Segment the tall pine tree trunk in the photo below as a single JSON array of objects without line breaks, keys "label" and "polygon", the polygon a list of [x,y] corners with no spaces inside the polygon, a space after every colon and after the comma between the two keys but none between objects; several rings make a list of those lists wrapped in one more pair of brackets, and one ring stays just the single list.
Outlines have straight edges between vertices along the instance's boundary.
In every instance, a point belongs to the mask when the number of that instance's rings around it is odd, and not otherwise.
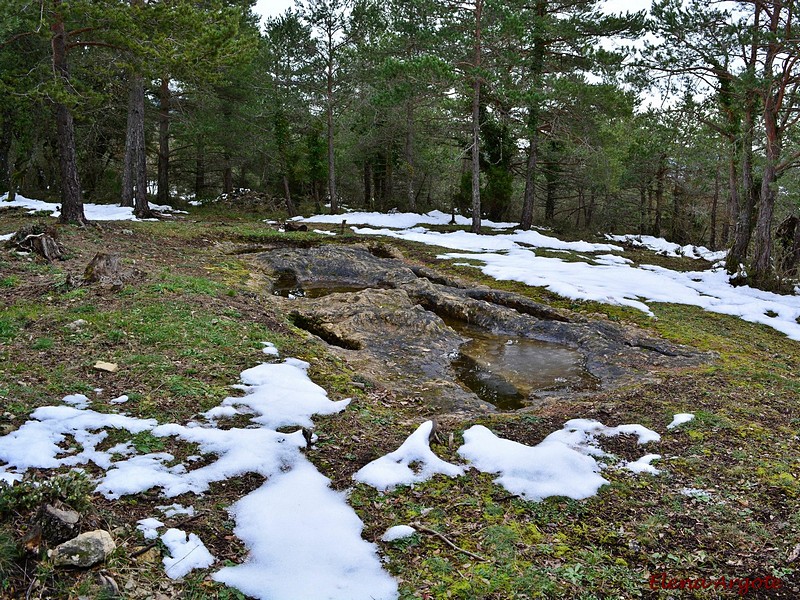
[{"label": "tall pine tree trunk", "polygon": [[471,232],[480,233],[481,220],[480,173],[480,104],[481,82],[480,72],[482,47],[481,42],[481,23],[484,0],[475,0],[474,62],[473,66],[475,70],[474,76],[472,106],[472,154],[471,209],[472,217]]},{"label": "tall pine tree trunk", "polygon": [[758,214],[754,231],[754,253],[751,276],[755,284],[760,287],[768,286],[773,278],[773,273],[771,261],[772,249],[772,225],[777,187],[777,172],[776,168],[780,157],[780,143],[778,129],[778,118],[775,98],[770,96],[765,104],[763,118],[766,137],[765,162],[759,198]]},{"label": "tall pine tree trunk", "polygon": [[171,96],[169,88],[170,81],[169,77],[162,77],[159,88],[159,139],[158,162],[157,197],[157,204],[166,205],[170,203],[169,176],[169,162],[170,156],[169,138],[170,116],[170,104]]},{"label": "tall pine tree trunk", "polygon": [[742,134],[742,186],[738,199],[732,246],[727,259],[727,271],[732,274],[737,272],[740,264],[746,264],[752,232],[752,218],[756,201],[753,182],[753,151],[754,107],[752,103],[748,106],[744,120],[744,130]]},{"label": "tall pine tree trunk", "polygon": [[535,196],[535,179],[538,160],[538,130],[535,122],[536,118],[532,118],[533,124],[531,131],[527,161],[525,179],[525,186],[523,200],[523,204],[520,227],[524,230],[529,230],[532,225],[533,211]]},{"label": "tall pine tree trunk", "polygon": [[3,124],[0,128],[0,193],[6,191],[10,192],[12,186],[11,179],[11,167],[9,158],[13,135],[11,123],[11,116],[10,111],[5,111],[0,118]]},{"label": "tall pine tree trunk", "polygon": [[407,104],[406,111],[406,129],[405,152],[405,157],[407,172],[406,191],[407,209],[411,212],[416,212],[417,208],[416,203],[416,195],[414,189],[415,163],[414,158],[414,113],[413,100],[410,99]]},{"label": "tall pine tree trunk", "polygon": [[130,77],[130,87],[124,168],[123,175],[122,206],[133,206],[135,215],[140,218],[148,218],[152,217],[147,198],[147,180],[144,119],[145,103],[144,81],[141,75],[136,74]]},{"label": "tall pine tree trunk", "polygon": [[205,191],[205,157],[204,144],[201,139],[197,144],[195,162],[195,182],[194,186],[195,200],[197,201],[201,199]]},{"label": "tall pine tree trunk", "polygon": [[[336,186],[335,160],[334,143],[334,121],[333,117],[334,89],[333,56],[329,54],[327,65],[326,80],[326,109],[327,143],[328,175],[328,186],[331,214],[337,214],[339,210]],[[328,47],[332,49],[333,45],[332,36],[329,33]]]},{"label": "tall pine tree trunk", "polygon": [[[77,157],[73,117],[68,107],[62,102],[55,103],[58,138],[62,204],[59,222],[64,223],[74,223],[84,226],[87,222],[84,212],[81,187],[77,165]],[[51,26],[52,36],[51,42],[53,71],[66,91],[71,89],[66,51],[66,31],[61,11],[62,0],[53,0],[53,22]]]},{"label": "tall pine tree trunk", "polygon": [[289,181],[288,177],[284,171],[282,179],[283,183],[285,198],[285,202],[288,215],[290,218],[297,216],[297,211],[291,196]]}]

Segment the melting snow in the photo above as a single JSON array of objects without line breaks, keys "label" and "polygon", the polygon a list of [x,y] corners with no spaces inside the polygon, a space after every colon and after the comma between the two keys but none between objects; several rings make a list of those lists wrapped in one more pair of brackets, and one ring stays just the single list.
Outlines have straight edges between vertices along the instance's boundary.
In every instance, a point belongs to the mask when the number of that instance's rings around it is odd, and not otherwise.
[{"label": "melting snow", "polygon": [[230,510],[237,523],[234,533],[247,544],[251,554],[245,564],[224,568],[214,574],[213,578],[257,598],[273,600],[296,600],[300,598],[323,598],[327,600],[388,599],[397,597],[397,584],[382,568],[377,555],[377,548],[360,537],[362,523],[346,502],[343,494],[330,489],[329,480],[319,473],[306,459],[299,455],[292,469],[285,473],[278,472],[261,487],[235,504]]},{"label": "melting snow", "polygon": [[[411,214],[349,213],[345,215],[318,215],[305,220],[309,222],[340,223],[343,217],[351,224],[369,225],[373,228],[352,228],[359,235],[379,235],[434,245],[456,251],[438,257],[458,261],[469,260],[481,262],[480,271],[496,279],[518,281],[528,285],[545,287],[552,292],[568,298],[632,307],[653,316],[647,302],[665,302],[697,306],[705,310],[734,316],[773,328],[800,342],[800,297],[780,295],[744,286],[733,287],[726,272],[718,267],[705,271],[682,272],[651,265],[633,266],[629,259],[608,252],[625,252],[622,247],[611,244],[592,244],[584,241],[568,242],[534,231],[517,231],[498,235],[481,235],[463,231],[444,233],[431,231],[418,225],[449,223],[450,216],[437,210],[425,215]],[[606,237],[611,241],[630,242],[673,256],[687,256],[714,261],[723,260],[725,252],[712,252],[701,246],[680,246],[659,238],[626,235]],[[593,257],[573,255],[583,261],[569,262],[550,257],[539,257],[531,247],[559,251],[605,253]],[[484,223],[488,226],[514,228],[514,223]],[[470,224],[468,218],[456,217],[460,225]]]},{"label": "melting snow", "polygon": [[[133,207],[122,207],[114,205],[100,205],[84,203],[84,214],[88,220],[109,221],[135,221],[139,220],[133,213]],[[7,201],[8,193],[0,195],[0,203],[4,206],[12,206],[26,208],[32,213],[38,211],[47,211],[54,217],[60,217],[60,203],[49,203],[44,201],[26,198],[17,193],[15,200],[11,202]],[[155,205],[151,203],[149,208],[156,211],[177,213],[186,211],[178,211],[172,207],[164,205]]]},{"label": "melting snow", "polygon": [[679,413],[674,415],[673,419],[667,426],[668,429],[672,429],[682,424],[689,422],[694,419],[694,414],[690,413]]},{"label": "melting snow", "polygon": [[388,528],[381,538],[382,541],[387,542],[391,542],[400,539],[408,538],[416,533],[416,529],[408,525],[399,525]]},{"label": "melting snow", "polygon": [[139,519],[136,529],[142,532],[144,539],[149,540],[156,539],[158,536],[157,528],[163,527],[164,523],[154,518]]},{"label": "melting snow", "polygon": [[214,562],[214,558],[197,535],[192,533],[187,534],[183,531],[171,527],[160,538],[169,551],[171,556],[163,558],[166,574],[173,579],[178,579],[189,573],[193,569],[210,567]]},{"label": "melting snow", "polygon": [[[659,434],[640,425],[623,425],[608,428],[598,421],[586,419],[574,419],[567,422],[563,429],[552,433],[536,446],[529,446],[498,437],[484,426],[476,425],[464,432],[464,445],[458,450],[458,454],[471,462],[472,466],[483,472],[501,474],[495,481],[510,492],[521,496],[529,500],[538,501],[550,496],[564,496],[575,499],[582,499],[595,495],[601,486],[609,482],[599,475],[602,466],[593,457],[609,456],[597,446],[597,436],[637,435],[640,444],[660,440]],[[655,455],[648,455],[641,460]]]},{"label": "melting snow", "polygon": [[428,480],[435,474],[441,474],[451,477],[456,477],[464,473],[462,468],[442,460],[433,453],[429,446],[429,439],[433,426],[433,421],[426,421],[411,434],[397,450],[371,462],[360,469],[353,477],[357,481],[365,483],[382,491],[390,490],[399,485],[410,485]]},{"label": "melting snow", "polygon": [[715,262],[726,259],[727,251],[712,251],[703,246],[686,245],[682,246],[675,243],[669,242],[663,238],[658,238],[653,236],[629,234],[623,235],[608,235],[604,236],[611,241],[625,242],[652,250],[660,254],[671,257],[687,257],[693,259],[704,259],[710,262]]},{"label": "melting snow", "polygon": [[661,455],[657,454],[648,454],[633,462],[629,462],[625,464],[625,468],[635,473],[649,473],[654,475],[659,474],[660,471],[650,464],[653,460],[657,460],[661,458]]},{"label": "melting snow", "polygon": [[[266,478],[265,484],[230,508],[237,523],[235,531],[251,550],[244,565],[222,568],[215,577],[257,598],[281,599],[318,598],[345,600],[396,599],[397,584],[382,568],[375,545],[361,539],[362,523],[341,493],[330,490],[329,483],[300,452],[307,444],[302,432],[280,433],[269,427],[311,424],[311,414],[333,414],[346,408],[348,401],[333,402],[307,375],[308,363],[290,358],[282,364],[262,364],[242,373],[244,398],[226,399],[221,408],[236,413],[239,406],[256,415],[253,419],[263,426],[244,429],[219,429],[212,423],[166,424],[67,405],[40,407],[22,427],[0,439],[0,460],[8,463],[0,468],[0,480],[12,484],[29,468],[53,468],[93,462],[105,470],[95,490],[110,499],[159,487],[164,497],[206,492],[210,483],[253,472]],[[125,429],[134,434],[146,431],[157,437],[171,437],[198,445],[202,454],[216,456],[216,460],[193,470],[167,452],[136,454],[128,441],[102,452],[96,448],[108,436],[106,429]],[[215,561],[196,534],[170,529],[160,537],[172,555],[163,560],[168,576],[179,579],[194,568],[206,568]],[[150,518],[138,522],[143,535],[153,539],[163,522]],[[193,508],[176,504],[160,507],[167,517],[195,512]],[[63,449],[70,434],[81,450]],[[86,403],[77,394],[64,400],[77,405]]]},{"label": "melting snow", "polygon": [[[404,229],[420,225],[446,225],[451,223],[452,215],[435,210],[424,215],[413,213],[402,213],[398,212],[391,214],[371,212],[351,212],[341,215],[316,215],[308,218],[298,217],[292,219],[310,223],[333,224],[341,224],[342,220],[346,220],[348,224],[368,225],[375,227],[386,227]],[[484,220],[482,224],[487,227],[495,229],[506,229],[516,227],[517,223],[501,223]],[[456,215],[456,224],[461,226],[471,225],[471,218]]]}]

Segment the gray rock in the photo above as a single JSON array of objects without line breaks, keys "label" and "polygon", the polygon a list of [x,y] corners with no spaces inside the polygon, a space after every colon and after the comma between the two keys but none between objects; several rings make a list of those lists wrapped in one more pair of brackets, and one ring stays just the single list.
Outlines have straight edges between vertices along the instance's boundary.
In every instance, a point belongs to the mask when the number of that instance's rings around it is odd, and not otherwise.
[{"label": "gray rock", "polygon": [[58,546],[50,552],[50,558],[55,566],[68,567],[90,567],[103,561],[115,550],[116,546],[110,534],[102,529],[84,533]]},{"label": "gray rock", "polygon": [[43,507],[38,516],[43,538],[54,545],[73,538],[77,534],[80,520],[80,514],[64,505],[56,506],[48,504]]}]

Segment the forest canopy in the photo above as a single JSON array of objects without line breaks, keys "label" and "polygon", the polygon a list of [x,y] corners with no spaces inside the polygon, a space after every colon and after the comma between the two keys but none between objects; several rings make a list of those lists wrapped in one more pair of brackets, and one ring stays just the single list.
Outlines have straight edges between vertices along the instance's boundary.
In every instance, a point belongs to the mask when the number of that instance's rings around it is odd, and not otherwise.
[{"label": "forest canopy", "polygon": [[300,212],[359,208],[381,211],[449,211],[471,217],[473,232],[487,219],[568,230],[652,234],[678,242],[731,248],[727,263],[730,275],[763,287],[778,288],[794,277],[800,253],[798,214],[798,38],[794,3],[781,0],[751,0],[709,4],[701,1],[656,0],[646,13],[608,14],[602,2],[587,0],[308,0],[260,24],[251,1],[113,0],[0,0],[0,192],[61,201],[63,222],[85,223],[82,202],[121,203],[148,217],[152,203],[177,206],[247,189],[272,200],[290,217]]}]

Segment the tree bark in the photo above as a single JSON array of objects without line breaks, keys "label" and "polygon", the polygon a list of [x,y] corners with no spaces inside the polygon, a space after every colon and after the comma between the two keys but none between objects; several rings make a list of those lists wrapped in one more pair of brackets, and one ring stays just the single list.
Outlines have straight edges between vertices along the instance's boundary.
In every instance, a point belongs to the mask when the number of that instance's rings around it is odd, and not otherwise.
[{"label": "tree bark", "polygon": [[763,116],[766,137],[765,162],[759,198],[758,214],[754,234],[754,253],[751,276],[755,284],[760,287],[767,286],[773,278],[771,259],[772,249],[772,225],[777,188],[777,173],[776,169],[780,156],[780,141],[778,131],[776,103],[774,97],[770,97],[765,104]]},{"label": "tree bark", "polygon": [[335,159],[334,136],[334,120],[333,115],[334,93],[333,35],[329,28],[327,42],[329,48],[326,72],[326,114],[327,136],[328,181],[328,186],[331,214],[337,214],[339,210],[336,186]]},{"label": "tree bark", "polygon": [[750,244],[752,231],[752,220],[756,199],[753,189],[753,148],[754,108],[751,102],[746,112],[744,119],[744,130],[742,134],[742,188],[738,194],[738,200],[733,243],[727,259],[727,270],[731,275],[737,272],[740,264],[745,264],[747,260],[748,249]]},{"label": "tree bark", "polygon": [[472,111],[472,160],[471,205],[472,217],[471,232],[480,233],[481,223],[480,171],[480,103],[481,81],[480,73],[482,48],[481,43],[481,23],[484,0],[475,0],[474,16],[475,20],[474,43],[474,62],[473,66],[475,70],[473,88]]},{"label": "tree bark", "polygon": [[[58,138],[62,204],[59,222],[85,225],[87,221],[84,213],[81,186],[77,165],[77,157],[73,117],[68,107],[62,102],[55,103]],[[62,86],[67,90],[71,88],[70,84],[66,48],[66,33],[61,8],[62,0],[53,0],[53,22],[51,26],[52,36],[51,40],[53,69]]]},{"label": "tree bark", "polygon": [[6,111],[0,118],[2,121],[2,127],[0,130],[0,193],[11,190],[11,166],[9,158],[13,135],[12,132],[10,112]]},{"label": "tree bark", "polygon": [[223,193],[228,194],[233,193],[233,172],[231,160],[231,155],[229,150],[225,150],[223,153]]},{"label": "tree bark", "polygon": [[122,197],[121,206],[133,206],[135,215],[140,218],[148,218],[152,217],[147,198],[147,181],[144,114],[145,104],[144,81],[141,75],[135,74],[130,77],[130,85],[126,141],[123,175]]},{"label": "tree bark", "polygon": [[171,95],[169,87],[170,80],[169,77],[162,77],[159,88],[159,138],[157,188],[157,203],[164,205],[170,204],[169,173],[170,149],[169,144],[170,112],[170,107]]},{"label": "tree bark", "polygon": [[363,181],[364,185],[364,205],[368,210],[372,210],[374,201],[372,183],[373,177],[371,160],[367,159],[364,163]]},{"label": "tree bark", "polygon": [[195,169],[195,184],[194,186],[195,200],[200,200],[203,196],[205,189],[205,162],[204,143],[199,141],[196,148]]},{"label": "tree bark", "polygon": [[414,156],[414,111],[413,100],[409,99],[407,103],[406,110],[406,128],[405,151],[405,158],[407,173],[406,189],[407,209],[411,212],[416,212],[417,208],[416,203],[416,195],[414,189],[415,163]]},{"label": "tree bark", "polygon": [[286,207],[289,218],[297,216],[297,211],[292,199],[290,189],[288,176],[284,173],[283,177],[282,177],[284,189]]},{"label": "tree bark", "polygon": [[529,230],[532,225],[533,212],[535,197],[535,179],[538,160],[538,129],[535,116],[530,120],[534,122],[531,131],[527,161],[525,179],[525,186],[523,200],[523,204],[520,227],[524,230]]},{"label": "tree bark", "polygon": [[709,248],[713,250],[716,249],[717,235],[717,216],[720,192],[720,168],[718,163],[715,172],[714,191],[712,199],[712,203],[710,219]]}]

